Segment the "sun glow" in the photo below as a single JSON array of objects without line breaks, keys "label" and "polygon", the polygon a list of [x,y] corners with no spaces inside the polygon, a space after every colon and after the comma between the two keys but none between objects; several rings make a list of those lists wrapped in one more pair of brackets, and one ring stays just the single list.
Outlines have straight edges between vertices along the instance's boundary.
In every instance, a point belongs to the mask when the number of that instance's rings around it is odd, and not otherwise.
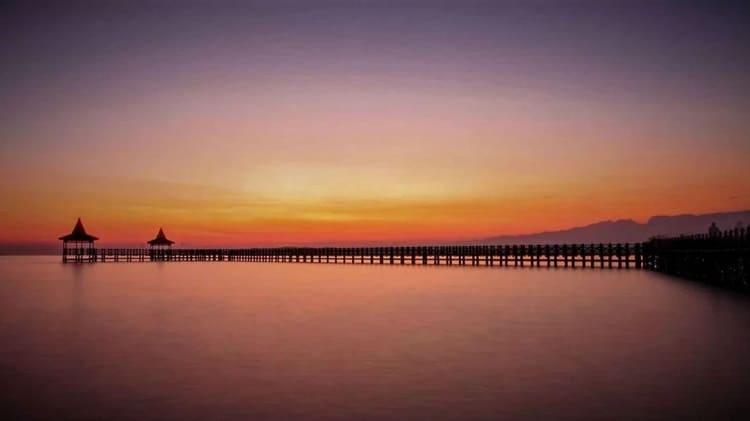
[{"label": "sun glow", "polygon": [[[430,19],[403,20],[376,14],[333,15],[305,22],[305,32],[290,10],[270,10],[264,19],[253,13],[226,24],[224,15],[189,14],[157,24],[141,16],[112,16],[108,29],[80,24],[78,16],[54,16],[61,37],[52,36],[44,24],[9,26],[9,38],[29,41],[6,53],[0,89],[5,104],[0,115],[0,242],[47,241],[58,237],[80,215],[104,243],[141,244],[161,225],[181,244],[263,244],[453,240],[550,230],[620,218],[643,220],[653,215],[750,209],[750,149],[745,82],[750,68],[743,52],[725,42],[733,33],[693,31],[694,25],[668,26],[685,37],[676,50],[660,24],[645,28],[653,43],[636,45],[618,18],[603,26],[591,25],[586,16],[570,16],[582,25],[549,25],[544,16],[480,13],[458,7],[450,13],[438,10]],[[147,40],[150,30],[165,36]]]}]

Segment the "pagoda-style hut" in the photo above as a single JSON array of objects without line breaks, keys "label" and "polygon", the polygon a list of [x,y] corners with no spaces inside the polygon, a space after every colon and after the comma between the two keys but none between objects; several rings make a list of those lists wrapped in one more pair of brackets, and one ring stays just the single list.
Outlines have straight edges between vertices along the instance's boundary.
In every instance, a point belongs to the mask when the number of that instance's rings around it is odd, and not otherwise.
[{"label": "pagoda-style hut", "polygon": [[174,241],[169,240],[165,235],[162,228],[160,228],[155,238],[147,242],[149,244],[151,260],[167,260],[171,255],[171,247],[174,243]]},{"label": "pagoda-style hut", "polygon": [[63,254],[62,259],[64,263],[69,261],[80,262],[92,262],[96,261],[96,252],[94,248],[94,241],[98,240],[98,237],[88,234],[85,229],[79,217],[71,233],[67,235],[58,238],[63,241]]}]

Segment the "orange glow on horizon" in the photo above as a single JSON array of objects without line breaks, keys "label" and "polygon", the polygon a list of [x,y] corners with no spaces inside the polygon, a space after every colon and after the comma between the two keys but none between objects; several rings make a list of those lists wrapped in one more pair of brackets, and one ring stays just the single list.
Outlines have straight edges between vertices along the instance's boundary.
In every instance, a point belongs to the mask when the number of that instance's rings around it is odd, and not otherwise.
[{"label": "orange glow on horizon", "polygon": [[[7,28],[9,39],[27,40],[4,52],[0,122],[0,243],[51,242],[69,230],[79,215],[101,244],[145,244],[161,225],[178,246],[454,241],[564,229],[606,220],[634,219],[643,223],[649,216],[750,210],[750,131],[747,56],[742,34],[733,13],[707,30],[684,14],[647,13],[639,4],[631,16],[618,6],[606,13],[582,13],[570,5],[538,8],[488,7],[486,13],[467,5],[405,6],[340,9],[309,5],[225,14],[212,8],[127,14],[126,7],[67,14],[44,8],[36,11],[51,23],[22,16]],[[644,31],[634,37],[633,24]]]},{"label": "orange glow on horizon", "polygon": [[100,244],[126,244],[139,245],[152,238],[161,225],[178,246],[268,246],[345,243],[412,243],[461,241],[508,234],[521,234],[568,228],[611,219],[634,218],[641,222],[655,214],[701,213],[750,208],[750,204],[727,197],[724,192],[733,188],[737,179],[720,177],[685,193],[663,192],[669,186],[579,183],[575,189],[565,186],[568,181],[560,179],[542,183],[528,184],[525,188],[503,189],[503,183],[489,184],[485,178],[472,192],[468,187],[439,194],[418,196],[418,191],[439,190],[442,180],[427,186],[415,186],[414,198],[405,190],[413,186],[404,184],[391,191],[378,192],[376,181],[362,186],[362,193],[311,184],[315,194],[305,193],[304,177],[288,189],[248,192],[246,185],[238,185],[235,189],[143,180],[116,180],[103,177],[88,186],[76,186],[74,177],[60,176],[59,180],[69,188],[64,191],[39,187],[6,189],[1,194],[10,199],[2,210],[3,220],[2,241],[48,242],[67,232],[77,216],[82,217],[89,231],[101,238]]}]

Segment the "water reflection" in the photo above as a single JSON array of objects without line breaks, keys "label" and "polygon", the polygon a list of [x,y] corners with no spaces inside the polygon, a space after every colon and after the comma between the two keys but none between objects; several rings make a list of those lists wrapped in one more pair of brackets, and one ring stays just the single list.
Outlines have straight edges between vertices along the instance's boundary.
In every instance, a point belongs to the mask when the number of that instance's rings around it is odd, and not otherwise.
[{"label": "water reflection", "polygon": [[74,324],[78,325],[83,319],[85,312],[84,272],[89,265],[77,264],[60,264],[63,270],[69,270],[72,275],[72,287],[70,303],[71,303],[71,314]]},{"label": "water reflection", "polygon": [[189,263],[62,265],[3,258],[0,288],[0,364],[8,386],[19,392],[10,396],[12,415],[71,418],[252,419],[356,418],[511,419],[608,419],[614,414],[631,419],[663,419],[735,416],[746,410],[745,393],[750,383],[750,305],[741,297],[644,272],[627,271],[365,266],[301,264]]}]

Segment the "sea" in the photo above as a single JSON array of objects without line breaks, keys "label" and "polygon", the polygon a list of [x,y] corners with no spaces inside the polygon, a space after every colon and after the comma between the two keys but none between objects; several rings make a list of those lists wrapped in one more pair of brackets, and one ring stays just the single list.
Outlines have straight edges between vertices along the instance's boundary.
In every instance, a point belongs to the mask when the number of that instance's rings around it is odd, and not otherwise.
[{"label": "sea", "polygon": [[278,263],[190,262],[62,264],[58,256],[0,256],[0,382],[3,419],[106,420],[678,420],[750,419],[750,300],[746,296],[642,270]]}]

